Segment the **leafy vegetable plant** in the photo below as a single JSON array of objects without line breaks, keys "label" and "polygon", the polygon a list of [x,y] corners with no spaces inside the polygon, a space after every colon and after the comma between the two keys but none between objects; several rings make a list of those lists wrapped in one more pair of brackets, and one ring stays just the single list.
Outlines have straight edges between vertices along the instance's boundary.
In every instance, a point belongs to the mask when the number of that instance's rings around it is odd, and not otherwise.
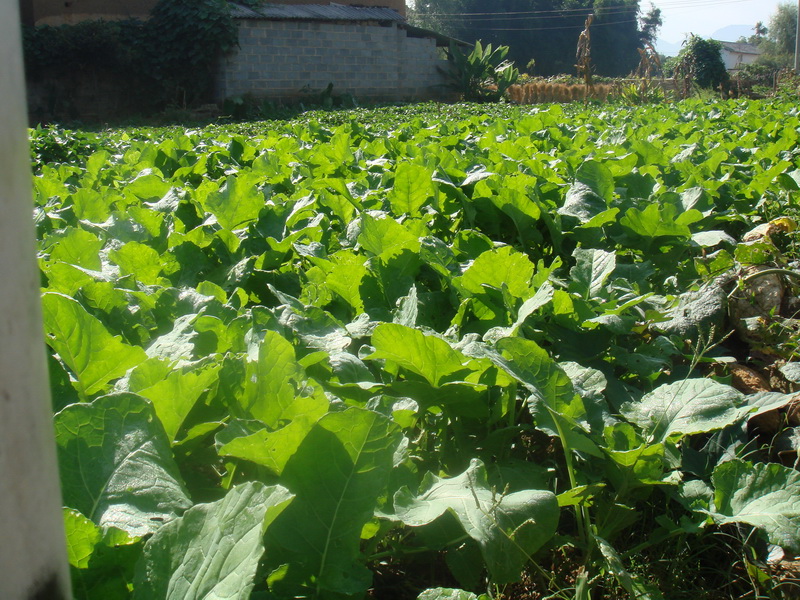
[{"label": "leafy vegetable plant", "polygon": [[[760,223],[775,222],[774,206],[797,212],[798,109],[776,102],[704,104],[695,100],[668,107],[613,108],[594,115],[583,107],[427,106],[310,114],[293,121],[191,129],[145,129],[76,134],[69,153],[37,152],[34,183],[44,311],[70,559],[77,598],[379,598],[401,578],[407,598],[522,598],[522,590],[557,598],[675,597],[670,578],[642,566],[654,552],[710,541],[719,529],[745,535],[751,572],[768,545],[798,551],[796,468],[775,462],[771,439],[752,423],[765,415],[778,420],[773,436],[792,433],[794,344],[781,347],[788,387],[755,393],[733,387],[724,365],[748,359],[753,337],[741,337],[726,304],[747,291],[749,265],[791,271],[792,228],[746,243],[744,234]],[[46,135],[69,139],[71,132],[36,130],[37,148],[51,148]]]}]

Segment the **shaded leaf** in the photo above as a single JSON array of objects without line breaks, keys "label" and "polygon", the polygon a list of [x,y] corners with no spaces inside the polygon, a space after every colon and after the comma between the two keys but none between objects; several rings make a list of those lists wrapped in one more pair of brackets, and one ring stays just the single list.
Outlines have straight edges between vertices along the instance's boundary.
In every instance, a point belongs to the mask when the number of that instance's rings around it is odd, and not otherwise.
[{"label": "shaded leaf", "polygon": [[[282,482],[297,495],[289,508],[278,518],[270,532],[272,540],[291,554],[296,569],[295,578],[315,590],[315,595],[324,597],[328,591],[349,595],[364,594],[372,576],[359,562],[358,555],[362,528],[373,516],[377,498],[387,483],[394,456],[402,439],[399,427],[378,413],[356,408],[349,408],[343,411],[326,415],[314,426],[284,467]],[[280,556],[280,562],[286,562],[286,556]]]},{"label": "shaded leaf", "polygon": [[101,527],[114,526],[134,537],[140,537],[157,530],[163,522],[172,520],[191,504],[171,454],[169,442],[151,404],[143,398],[132,394],[116,394],[99,398],[91,403],[70,405],[54,416],[64,503],[68,507],[76,509]]},{"label": "shaded leaf", "polygon": [[751,463],[739,460],[732,460],[717,466],[711,479],[714,489],[714,507],[711,514],[717,523],[737,522],[750,524],[765,531],[771,543],[778,545],[795,554],[800,552],[800,472],[779,464]]},{"label": "shaded leaf", "polygon": [[522,569],[532,555],[555,534],[559,513],[558,503],[555,495],[548,491],[528,490],[498,496],[488,485],[485,467],[481,461],[473,459],[468,469],[461,475],[445,480],[427,472],[417,496],[404,487],[394,495],[395,517],[408,526],[417,527],[432,523],[448,510],[456,517],[468,535],[478,543],[493,580],[499,584],[517,580]]}]

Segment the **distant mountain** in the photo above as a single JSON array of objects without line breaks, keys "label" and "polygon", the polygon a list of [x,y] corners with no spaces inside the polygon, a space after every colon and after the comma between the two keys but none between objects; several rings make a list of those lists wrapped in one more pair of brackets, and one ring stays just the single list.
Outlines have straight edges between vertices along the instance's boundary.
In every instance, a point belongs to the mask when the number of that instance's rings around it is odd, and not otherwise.
[{"label": "distant mountain", "polygon": [[681,43],[672,43],[661,39],[657,39],[655,44],[655,48],[657,52],[663,55],[668,56],[677,56],[682,46]]},{"label": "distant mountain", "polygon": [[753,25],[730,25],[716,31],[710,36],[713,39],[721,41],[737,42],[741,36],[746,38],[754,34]]}]

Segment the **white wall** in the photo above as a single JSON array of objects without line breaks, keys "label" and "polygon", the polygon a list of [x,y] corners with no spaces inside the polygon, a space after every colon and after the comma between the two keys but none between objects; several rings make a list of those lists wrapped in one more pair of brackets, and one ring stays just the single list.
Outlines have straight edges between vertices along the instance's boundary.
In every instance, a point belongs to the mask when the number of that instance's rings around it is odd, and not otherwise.
[{"label": "white wall", "polygon": [[747,64],[753,64],[759,56],[757,55],[746,53],[737,53],[724,49],[722,51],[722,58],[727,70],[736,70]]}]

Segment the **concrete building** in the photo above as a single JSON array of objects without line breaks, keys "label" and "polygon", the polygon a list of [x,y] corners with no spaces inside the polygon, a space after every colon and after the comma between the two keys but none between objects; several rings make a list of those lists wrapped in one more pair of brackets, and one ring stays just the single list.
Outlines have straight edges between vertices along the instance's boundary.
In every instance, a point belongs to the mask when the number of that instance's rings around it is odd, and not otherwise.
[{"label": "concrete building", "polygon": [[756,46],[752,44],[739,42],[729,42],[721,41],[722,47],[721,55],[726,68],[730,72],[734,74],[744,66],[748,64],[753,64],[761,54],[761,50]]}]

